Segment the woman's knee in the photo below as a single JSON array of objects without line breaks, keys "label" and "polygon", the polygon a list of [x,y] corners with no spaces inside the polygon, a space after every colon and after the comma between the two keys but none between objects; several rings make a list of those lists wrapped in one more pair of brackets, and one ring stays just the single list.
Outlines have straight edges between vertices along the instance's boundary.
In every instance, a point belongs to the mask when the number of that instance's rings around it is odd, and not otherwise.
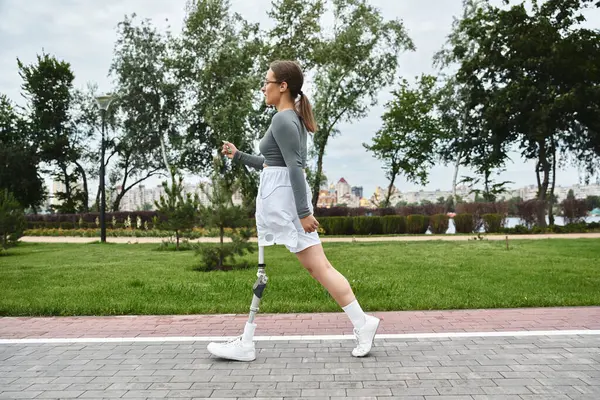
[{"label": "woman's knee", "polygon": [[315,278],[318,279],[324,276],[329,273],[332,267],[330,263],[325,260],[315,260],[315,262],[309,263],[303,267]]}]

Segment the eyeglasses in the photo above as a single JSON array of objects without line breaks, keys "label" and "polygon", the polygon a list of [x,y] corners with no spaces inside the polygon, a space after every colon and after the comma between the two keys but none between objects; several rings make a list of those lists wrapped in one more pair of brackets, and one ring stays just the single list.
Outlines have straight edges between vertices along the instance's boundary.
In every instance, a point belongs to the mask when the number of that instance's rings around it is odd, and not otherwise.
[{"label": "eyeglasses", "polygon": [[270,83],[282,83],[282,81],[272,81],[266,80],[264,81],[263,82],[263,83],[261,87],[265,87]]}]

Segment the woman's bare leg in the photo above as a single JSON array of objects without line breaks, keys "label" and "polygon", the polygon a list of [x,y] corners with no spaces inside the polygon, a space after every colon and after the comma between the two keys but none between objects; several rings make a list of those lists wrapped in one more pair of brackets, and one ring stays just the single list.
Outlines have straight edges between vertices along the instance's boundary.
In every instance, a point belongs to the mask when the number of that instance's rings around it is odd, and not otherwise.
[{"label": "woman's bare leg", "polygon": [[326,288],[335,301],[340,305],[353,324],[355,329],[354,331],[358,342],[357,347],[353,349],[352,354],[357,357],[361,357],[367,355],[371,349],[376,332],[379,325],[379,319],[373,316],[367,316],[364,312],[356,299],[354,294],[347,279],[332,266],[326,257],[321,244],[310,247],[296,254],[300,262],[309,273]]},{"label": "woman's bare leg", "polygon": [[328,260],[324,252],[321,244],[317,244],[295,254],[303,266],[317,281],[323,285],[333,298],[341,307],[345,307],[355,300],[355,296],[347,279],[332,266]]}]

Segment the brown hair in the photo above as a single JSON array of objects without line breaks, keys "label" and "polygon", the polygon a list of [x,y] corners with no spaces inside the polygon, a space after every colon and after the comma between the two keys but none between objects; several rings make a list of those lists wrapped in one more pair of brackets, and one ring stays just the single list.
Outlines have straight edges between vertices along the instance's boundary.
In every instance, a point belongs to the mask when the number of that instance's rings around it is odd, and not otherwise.
[{"label": "brown hair", "polygon": [[296,103],[296,111],[304,123],[308,131],[314,133],[317,129],[317,124],[312,109],[312,107],[306,95],[302,92],[302,88],[304,80],[302,69],[297,62],[285,60],[279,60],[271,63],[270,68],[273,72],[277,81],[286,82],[293,101],[300,95],[300,99]]}]

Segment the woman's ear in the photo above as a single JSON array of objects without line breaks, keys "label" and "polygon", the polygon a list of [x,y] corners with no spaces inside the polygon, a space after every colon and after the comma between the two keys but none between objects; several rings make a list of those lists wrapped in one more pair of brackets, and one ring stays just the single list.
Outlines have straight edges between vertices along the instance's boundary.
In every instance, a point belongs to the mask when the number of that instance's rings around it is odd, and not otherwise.
[{"label": "woman's ear", "polygon": [[280,85],[280,93],[286,92],[285,91],[287,88],[287,82],[282,82]]}]

